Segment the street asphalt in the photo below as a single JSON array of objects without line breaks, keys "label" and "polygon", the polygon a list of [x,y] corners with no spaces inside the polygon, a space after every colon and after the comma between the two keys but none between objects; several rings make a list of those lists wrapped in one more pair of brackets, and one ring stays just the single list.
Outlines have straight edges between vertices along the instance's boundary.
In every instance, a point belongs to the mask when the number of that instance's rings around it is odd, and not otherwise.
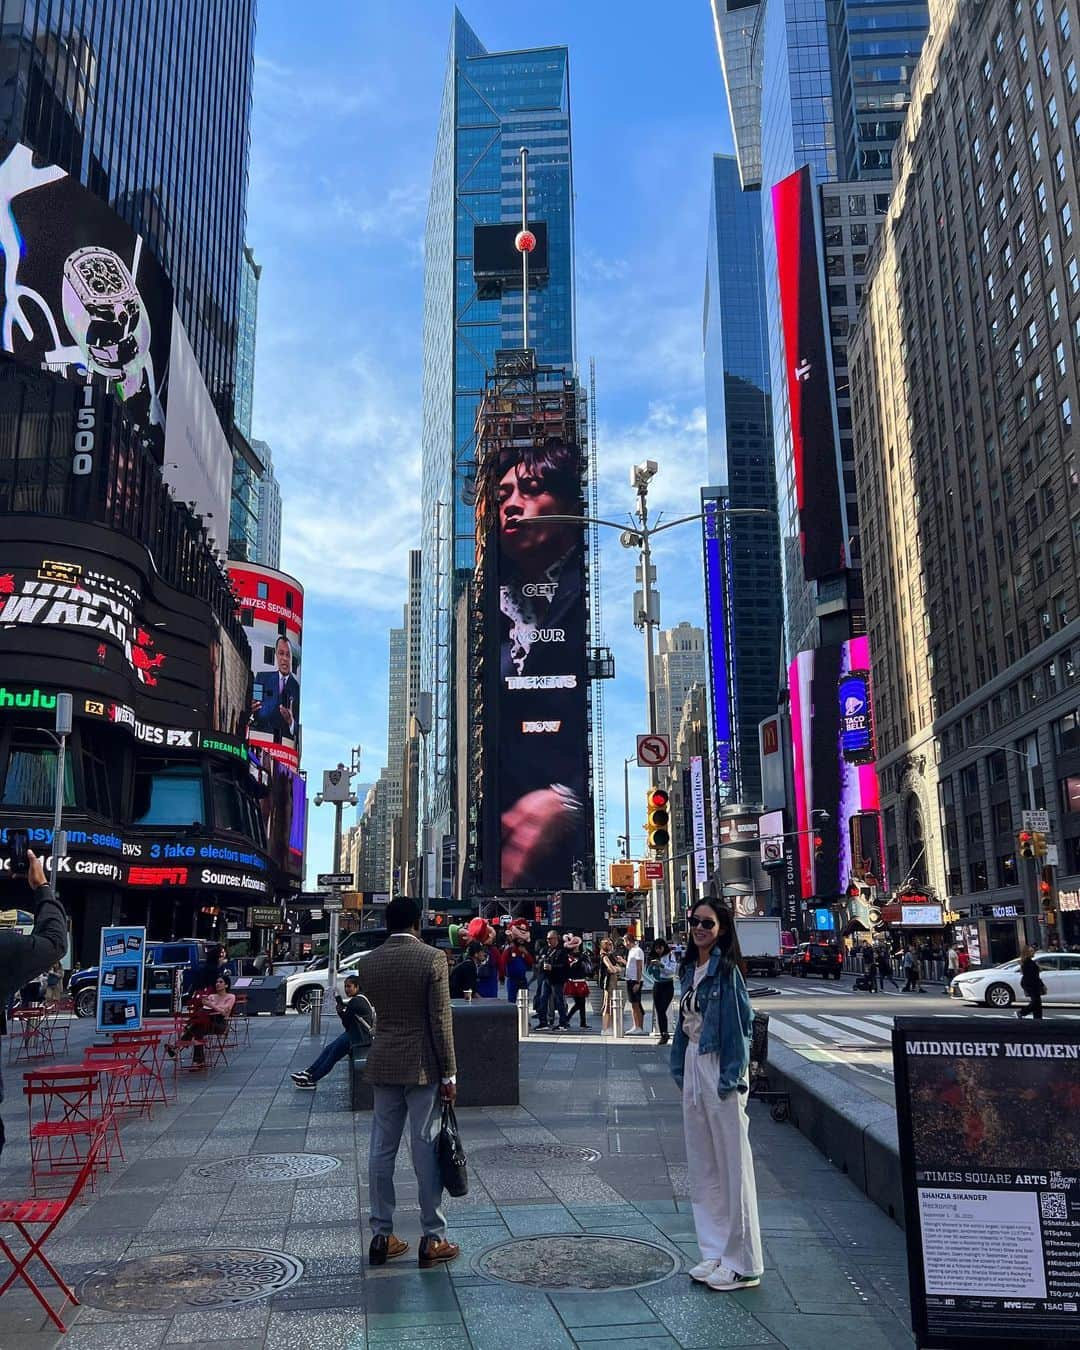
[{"label": "street asphalt", "polygon": [[[362,1350],[425,1345],[433,1350],[548,1350],[599,1345],[638,1349],[783,1346],[798,1350],[909,1347],[904,1237],[899,1229],[789,1124],[777,1124],[758,1102],[750,1106],[767,1264],[760,1288],[719,1295],[689,1281],[685,1271],[698,1257],[688,1199],[694,1160],[685,1157],[678,1100],[663,1050],[648,1038],[533,1037],[521,1046],[521,1106],[461,1111],[459,1121],[471,1162],[469,1195],[447,1203],[452,1236],[463,1252],[453,1266],[420,1272],[413,1257],[419,1235],[415,1185],[405,1148],[399,1158],[397,1231],[413,1245],[408,1255],[378,1270],[366,1267],[366,1156],[371,1118],[348,1110],[344,1063],[314,1092],[295,1091],[287,1074],[310,1063],[321,1042],[309,1037],[306,1018],[254,1018],[252,1045],[206,1075],[181,1075],[178,1102],[122,1127],[125,1157],[68,1216],[46,1250],[83,1296],[83,1306],[68,1310],[68,1335],[56,1336],[26,1289],[12,1288],[0,1301],[0,1345],[5,1350],[146,1350],[161,1346]],[[28,1149],[20,1067],[5,1065],[7,1145],[0,1170],[0,1198],[28,1195]],[[828,1019],[865,1012],[845,990],[789,989],[759,999],[786,1029],[797,1014]],[[73,1026],[70,1060],[95,1036],[86,1022]]]}]

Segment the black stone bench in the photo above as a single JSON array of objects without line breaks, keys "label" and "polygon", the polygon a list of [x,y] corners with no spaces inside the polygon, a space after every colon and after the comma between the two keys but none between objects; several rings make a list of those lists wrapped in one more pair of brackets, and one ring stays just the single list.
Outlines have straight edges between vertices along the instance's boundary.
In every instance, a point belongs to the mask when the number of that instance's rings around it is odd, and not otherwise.
[{"label": "black stone bench", "polygon": [[[471,1002],[454,1000],[452,1004],[454,1038],[457,1063],[457,1106],[519,1105],[519,1049],[516,1006],[505,1000],[475,1000]],[[371,1109],[373,1102],[372,1088],[364,1076],[366,1051],[349,1049],[351,1110]]]}]

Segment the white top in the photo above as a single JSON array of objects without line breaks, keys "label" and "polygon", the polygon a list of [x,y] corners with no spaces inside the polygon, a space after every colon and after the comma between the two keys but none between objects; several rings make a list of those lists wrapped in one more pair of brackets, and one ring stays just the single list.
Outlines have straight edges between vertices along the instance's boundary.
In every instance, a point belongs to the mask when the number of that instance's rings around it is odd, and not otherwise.
[{"label": "white top", "polygon": [[631,981],[639,981],[643,980],[644,956],[641,946],[635,942],[634,946],[628,952],[626,964],[626,980]]},{"label": "white top", "polygon": [[696,966],[694,970],[692,986],[682,998],[681,1005],[683,1028],[690,1042],[696,1046],[699,1042],[704,1017],[694,1007],[695,992],[708,969],[708,962]]}]

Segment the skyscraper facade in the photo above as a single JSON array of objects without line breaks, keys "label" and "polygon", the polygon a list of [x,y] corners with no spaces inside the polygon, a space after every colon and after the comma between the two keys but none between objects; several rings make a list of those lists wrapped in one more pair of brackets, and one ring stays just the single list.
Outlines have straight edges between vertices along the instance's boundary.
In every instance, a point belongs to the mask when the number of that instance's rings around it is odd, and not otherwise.
[{"label": "skyscraper facade", "polygon": [[274,472],[271,447],[264,440],[253,440],[252,445],[263,464],[263,472],[259,482],[256,548],[256,559],[259,563],[277,569],[280,564],[281,530],[282,526],[282,506],[280,486]]},{"label": "skyscraper facade", "polygon": [[654,683],[656,707],[656,728],[659,733],[668,737],[670,745],[674,748],[685,698],[694,684],[705,685],[705,636],[702,628],[684,621],[669,629],[660,629],[658,636],[658,650],[655,659]]},{"label": "skyscraper facade", "polygon": [[[709,686],[715,752],[712,779],[718,801],[761,802],[761,779],[757,729],[760,721],[777,709],[783,624],[773,451],[760,206],[757,190],[742,191],[735,158],[716,155],[713,168],[703,323],[709,484],[703,495],[706,602],[709,654]],[[759,510],[773,514],[740,517],[727,515],[724,508]]]},{"label": "skyscraper facade", "polygon": [[423,549],[422,686],[432,694],[433,716],[427,751],[422,820],[431,827],[436,857],[455,830],[458,773],[454,712],[457,705],[454,616],[473,568],[476,415],[487,372],[495,367],[495,351],[523,345],[522,288],[511,278],[497,283],[475,276],[474,228],[521,221],[520,149],[528,149],[528,218],[546,225],[546,274],[538,274],[529,291],[528,336],[539,365],[574,368],[573,210],[568,55],[565,46],[490,54],[459,13],[455,11],[437,136],[425,240],[425,288],[422,475]]},{"label": "skyscraper facade", "polygon": [[6,0],[0,44],[6,76],[0,96],[0,139],[23,142],[102,198],[149,243],[173,285],[175,303],[222,423],[228,431],[233,415],[240,268],[245,230],[255,0],[196,0],[178,7],[169,0],[90,0],[77,4],[58,4],[53,0]]},{"label": "skyscraper facade", "polygon": [[[947,895],[980,941],[982,961],[1007,959],[1021,939],[1042,940],[1056,929],[1063,944],[1080,942],[1080,500],[1076,422],[1080,403],[1080,252],[1075,241],[1080,177],[1080,50],[1068,6],[998,0],[978,7],[940,0],[899,150],[897,182],[852,347],[852,381],[886,846],[895,868]],[[1046,896],[1055,919],[1047,927],[1032,865],[1018,860],[1016,833],[1027,809],[1046,810],[1059,861]]]},{"label": "skyscraper facade", "polygon": [[255,371],[258,292],[261,270],[250,247],[245,244],[241,256],[238,308],[236,368],[236,391],[234,417],[235,424],[246,439],[251,440],[252,415]]}]

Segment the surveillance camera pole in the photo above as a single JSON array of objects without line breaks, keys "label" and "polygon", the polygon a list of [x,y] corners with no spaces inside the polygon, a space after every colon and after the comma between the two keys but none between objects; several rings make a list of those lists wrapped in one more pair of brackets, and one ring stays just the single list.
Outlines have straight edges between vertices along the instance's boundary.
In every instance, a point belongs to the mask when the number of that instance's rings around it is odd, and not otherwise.
[{"label": "surveillance camera pole", "polygon": [[[647,710],[647,727],[650,735],[656,735],[656,698],[654,676],[653,630],[658,620],[658,609],[653,600],[650,532],[648,524],[648,487],[657,470],[655,461],[644,461],[631,469],[631,481],[637,495],[637,515],[640,526],[639,541],[642,594],[642,605],[638,617],[645,644],[645,683]],[[652,882],[651,889],[652,925],[654,937],[665,937],[667,929],[667,904],[661,905],[661,883]],[[666,873],[670,873],[672,865],[670,827]],[[655,767],[650,770],[650,788],[656,788],[658,775]]]}]

